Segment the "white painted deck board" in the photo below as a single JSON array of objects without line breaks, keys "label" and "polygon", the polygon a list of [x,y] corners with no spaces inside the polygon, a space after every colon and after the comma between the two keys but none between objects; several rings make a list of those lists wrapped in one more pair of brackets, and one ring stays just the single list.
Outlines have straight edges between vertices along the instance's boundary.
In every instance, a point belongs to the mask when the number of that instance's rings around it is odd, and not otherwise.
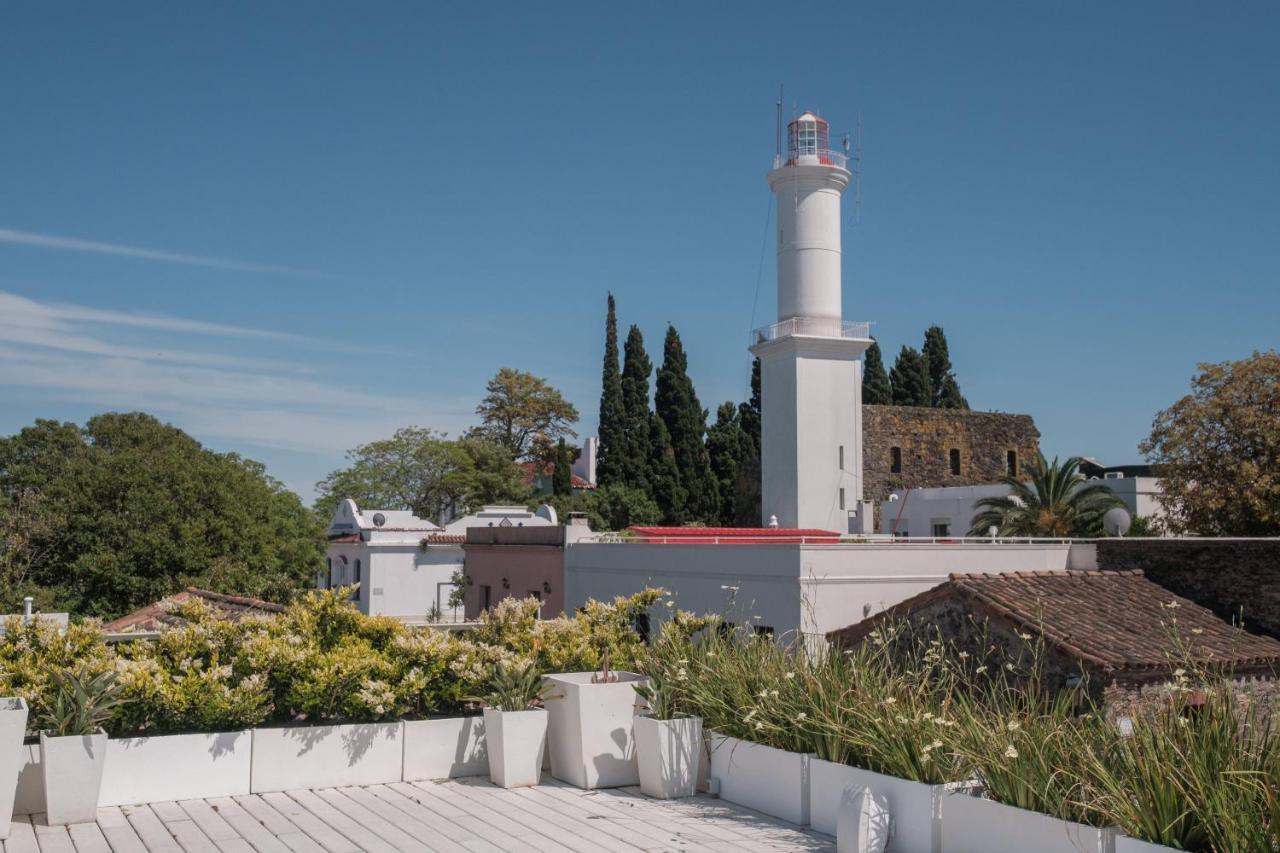
[{"label": "white painted deck board", "polygon": [[504,790],[479,777],[471,779],[282,792],[100,809],[96,823],[49,828],[41,815],[14,820],[8,840],[0,844],[0,853],[389,853],[508,853],[678,851],[682,853],[745,851],[752,853],[834,853],[834,840],[723,801],[702,797],[678,801],[651,800],[633,789],[581,791],[546,777],[538,787]]}]

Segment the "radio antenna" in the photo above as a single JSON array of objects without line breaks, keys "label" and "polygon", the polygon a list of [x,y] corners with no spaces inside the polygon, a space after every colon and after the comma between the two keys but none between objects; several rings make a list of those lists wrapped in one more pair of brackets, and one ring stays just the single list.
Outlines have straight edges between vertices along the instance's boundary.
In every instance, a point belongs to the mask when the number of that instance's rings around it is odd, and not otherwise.
[{"label": "radio antenna", "polygon": [[783,96],[784,98],[783,84],[779,84],[779,95],[776,104],[776,151],[775,168],[780,164],[782,152],[782,130],[783,108]]}]

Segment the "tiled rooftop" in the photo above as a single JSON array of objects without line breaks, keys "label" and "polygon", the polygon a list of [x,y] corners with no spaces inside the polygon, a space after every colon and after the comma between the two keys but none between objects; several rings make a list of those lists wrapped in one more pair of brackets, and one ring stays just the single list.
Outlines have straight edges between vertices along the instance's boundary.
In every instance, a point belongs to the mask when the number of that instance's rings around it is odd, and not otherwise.
[{"label": "tiled rooftop", "polygon": [[576,851],[594,853],[605,851],[795,851],[835,853],[834,839],[705,795],[678,801],[652,800],[634,788],[582,791],[546,777],[538,787],[504,790],[478,778],[297,791],[99,809],[97,822],[49,828],[40,814],[14,823],[8,839],[0,844],[4,853],[318,853],[473,851]]}]

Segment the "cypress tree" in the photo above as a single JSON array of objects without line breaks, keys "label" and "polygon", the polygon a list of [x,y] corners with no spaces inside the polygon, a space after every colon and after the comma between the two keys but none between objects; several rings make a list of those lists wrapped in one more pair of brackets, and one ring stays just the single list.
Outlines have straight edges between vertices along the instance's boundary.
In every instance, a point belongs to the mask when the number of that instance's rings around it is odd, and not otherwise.
[{"label": "cypress tree", "polygon": [[738,407],[731,402],[725,402],[718,408],[716,421],[707,431],[707,449],[711,471],[717,482],[720,500],[716,521],[720,526],[732,526],[735,522],[736,493],[739,485],[739,475],[750,440],[742,429]]},{"label": "cypress tree", "polygon": [[627,455],[626,437],[624,427],[625,416],[618,347],[615,300],[610,292],[607,301],[606,335],[598,431],[599,442],[597,462],[597,481],[600,486],[624,481],[624,461]]},{"label": "cypress tree", "polygon": [[669,434],[661,417],[654,413],[651,419],[651,442],[649,463],[651,496],[660,509],[665,524],[681,524],[685,517],[685,494],[680,482],[679,470]]},{"label": "cypress tree", "polygon": [[969,409],[968,404],[961,393],[953,372],[949,356],[949,348],[943,329],[936,324],[926,330],[922,352],[926,361],[930,381],[931,405],[940,408]]},{"label": "cypress tree", "polygon": [[669,325],[664,344],[664,361],[656,376],[655,411],[667,429],[679,475],[679,482],[685,494],[685,521],[706,521],[717,517],[719,506],[717,483],[712,475],[704,440],[706,429],[706,413],[701,406],[687,372],[687,358],[676,330]]},{"label": "cypress tree", "polygon": [[741,429],[751,443],[755,453],[758,455],[761,442],[761,425],[762,421],[761,408],[762,404],[761,393],[761,366],[759,358],[754,358],[752,367],[751,385],[751,395],[749,401],[739,404],[739,421]]},{"label": "cypress tree", "polygon": [[893,405],[893,397],[889,376],[885,368],[881,351],[877,342],[873,341],[864,356],[863,365],[862,398],[863,404],[876,405]]},{"label": "cypress tree", "polygon": [[922,354],[913,348],[903,346],[890,373],[891,388],[893,405],[931,407],[932,401],[927,363]]},{"label": "cypress tree", "polygon": [[760,459],[762,415],[761,374],[760,360],[756,357],[753,361],[751,381],[751,396],[747,402],[740,403],[738,408],[739,422],[743,440],[742,455],[733,489],[733,525],[752,527],[761,526],[761,474]]},{"label": "cypress tree", "polygon": [[642,334],[636,325],[632,325],[625,342],[622,375],[622,390],[626,452],[621,465],[624,485],[652,494],[650,482],[651,429],[650,392],[649,378],[652,371],[652,365],[646,353]]},{"label": "cypress tree", "polygon": [[552,477],[552,493],[557,496],[568,496],[572,495],[571,462],[567,446],[562,436],[558,442],[554,462],[554,467]]}]

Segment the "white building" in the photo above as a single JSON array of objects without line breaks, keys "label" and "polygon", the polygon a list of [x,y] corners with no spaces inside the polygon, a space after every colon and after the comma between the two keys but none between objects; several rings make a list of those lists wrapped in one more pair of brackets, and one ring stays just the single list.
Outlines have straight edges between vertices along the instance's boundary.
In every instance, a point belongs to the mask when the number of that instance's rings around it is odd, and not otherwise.
[{"label": "white building", "polygon": [[754,331],[751,352],[760,359],[762,404],[762,516],[775,517],[781,527],[815,528],[845,532],[865,529],[871,514],[862,508],[861,354],[871,345],[867,324],[842,321],[840,198],[850,179],[846,155],[829,149],[829,123],[809,111],[789,123],[787,154],[779,152],[767,179],[777,201],[777,323]]},{"label": "white building", "polygon": [[360,510],[353,500],[347,499],[339,503],[329,526],[326,569],[317,576],[318,589],[359,584],[355,598],[361,611],[371,615],[389,615],[411,621],[425,620],[434,609],[446,617],[456,612],[449,606],[453,574],[463,566],[463,545],[466,528],[488,526],[515,527],[557,524],[554,508],[542,507],[535,513],[522,506],[486,506],[443,527],[405,511],[379,510]]}]

